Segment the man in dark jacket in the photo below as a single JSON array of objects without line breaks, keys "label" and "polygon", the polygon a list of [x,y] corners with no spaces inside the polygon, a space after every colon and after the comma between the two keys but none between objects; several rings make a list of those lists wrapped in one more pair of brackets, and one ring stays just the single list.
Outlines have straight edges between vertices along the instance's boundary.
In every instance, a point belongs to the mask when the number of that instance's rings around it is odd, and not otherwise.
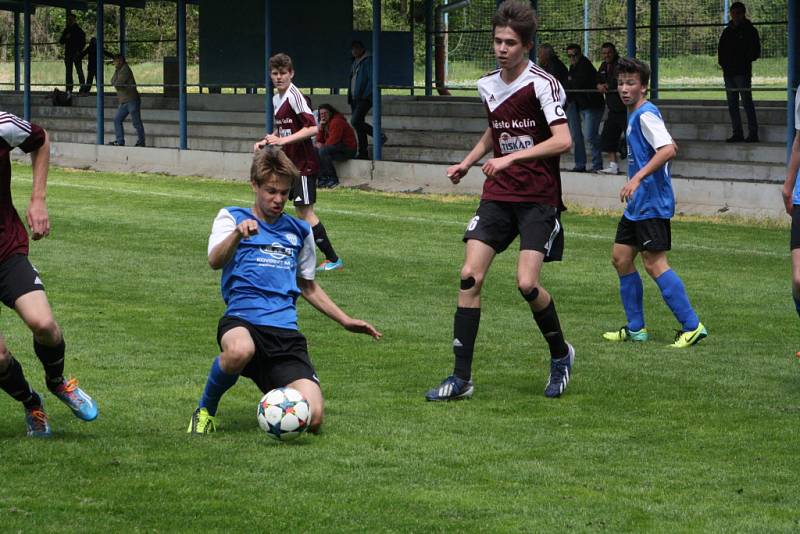
[{"label": "man in dark jacket", "polygon": [[572,43],[567,46],[566,50],[570,65],[566,85],[568,103],[567,110],[568,123],[573,141],[575,167],[571,170],[583,173],[586,169],[587,158],[585,142],[590,143],[592,156],[592,172],[602,170],[602,154],[600,145],[599,126],[603,115],[605,104],[603,97],[596,89],[597,71],[589,59],[581,53],[581,48],[578,44]]},{"label": "man in dark jacket", "polygon": [[64,45],[64,59],[66,71],[66,80],[65,84],[67,92],[71,93],[73,88],[73,64],[77,71],[79,84],[83,86],[85,82],[80,56],[86,45],[86,36],[82,29],[78,26],[75,15],[71,13],[67,15],[67,24],[60,37],[59,43]]},{"label": "man in dark jacket", "polygon": [[[79,58],[82,61],[88,54],[87,73],[85,84],[81,85],[80,92],[81,95],[89,95],[96,74],[97,58],[97,43],[96,38],[92,37],[90,40],[89,45],[80,53]],[[104,50],[103,54],[105,58],[114,59],[114,54]]]},{"label": "man in dark jacket", "polygon": [[[718,47],[718,63],[722,67],[729,111],[731,118],[733,134],[726,142],[758,142],[758,125],[751,91],[752,63],[760,57],[761,51],[760,38],[758,32],[751,22],[745,17],[746,9],[742,2],[733,2],[730,8],[730,21],[721,34]],[[739,96],[740,92],[748,120],[748,138],[743,138],[743,127],[739,109]]]},{"label": "man in dark jacket", "polygon": [[[356,133],[358,144],[357,159],[368,159],[367,142],[367,136],[373,136],[373,127],[365,122],[366,115],[372,106],[372,58],[361,41],[352,41],[351,50],[353,60],[350,73],[350,83],[348,93],[348,103],[351,108],[351,123]],[[387,137],[382,134],[381,139],[382,144],[386,143]]]},{"label": "man in dark jacket", "polygon": [[608,112],[601,135],[601,143],[602,151],[606,153],[609,161],[609,166],[599,172],[609,174],[618,174],[619,170],[618,158],[617,154],[620,149],[620,138],[624,134],[627,124],[627,110],[618,93],[617,86],[617,74],[619,56],[614,43],[606,42],[601,45],[601,53],[604,60],[598,70],[597,85],[597,90],[604,95]]}]

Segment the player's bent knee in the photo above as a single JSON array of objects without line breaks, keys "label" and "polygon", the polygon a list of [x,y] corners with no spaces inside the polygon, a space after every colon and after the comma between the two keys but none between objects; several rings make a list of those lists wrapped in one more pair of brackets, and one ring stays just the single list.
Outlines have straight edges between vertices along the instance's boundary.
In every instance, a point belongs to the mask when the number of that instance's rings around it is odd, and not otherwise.
[{"label": "player's bent knee", "polygon": [[534,301],[538,298],[540,291],[538,286],[534,284],[532,285],[524,284],[520,284],[518,289],[523,298],[529,303]]},{"label": "player's bent knee", "polygon": [[51,315],[50,317],[38,318],[32,320],[27,323],[37,341],[43,342],[43,344],[52,346],[57,345],[61,342],[61,333],[58,325]]},{"label": "player's bent knee", "polygon": [[2,373],[7,369],[10,364],[11,360],[11,355],[3,341],[0,341],[0,373]]},{"label": "player's bent knee", "polygon": [[254,355],[254,348],[246,343],[229,343],[220,355],[220,363],[223,370],[227,373],[237,373],[241,372]]}]

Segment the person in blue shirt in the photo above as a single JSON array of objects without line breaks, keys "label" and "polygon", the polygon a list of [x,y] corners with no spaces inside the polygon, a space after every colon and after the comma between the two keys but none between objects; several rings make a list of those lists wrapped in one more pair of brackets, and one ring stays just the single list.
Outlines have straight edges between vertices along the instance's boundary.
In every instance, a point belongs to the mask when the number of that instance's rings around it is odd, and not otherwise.
[{"label": "person in blue shirt", "polygon": [[[792,295],[798,315],[800,315],[800,186],[797,181],[798,173],[800,173],[800,87],[798,87],[795,98],[795,135],[793,143],[785,181],[782,192],[784,204],[787,214],[792,217],[790,244],[792,263]],[[800,351],[796,354],[800,358]]]},{"label": "person in blue shirt", "polygon": [[298,170],[281,149],[275,146],[266,146],[256,152],[251,167],[251,185],[255,198],[253,207],[227,207],[220,210],[213,224],[208,246],[208,263],[214,269],[222,269],[221,292],[227,308],[218,325],[217,340],[222,352],[213,362],[204,391],[190,422],[188,433],[205,434],[216,431],[216,411],[222,395],[235,384],[240,375],[251,378],[263,392],[279,387],[289,386],[299,391],[308,402],[311,409],[310,431],[318,432],[323,419],[323,399],[317,375],[308,354],[306,340],[297,327],[296,300],[301,295],[314,307],[352,332],[363,333],[379,340],[382,334],[365,321],[352,318],[342,311],[315,281],[316,264],[314,236],[309,224],[283,212]]},{"label": "person in blue shirt", "polygon": [[607,332],[602,336],[608,341],[648,341],[643,310],[643,284],[634,262],[637,255],[641,253],[645,269],[658,286],[663,298],[681,326],[671,347],[685,348],[693,345],[709,335],[690,304],[683,281],[671,268],[667,260],[667,251],[671,249],[670,219],[674,214],[674,196],[671,184],[669,163],[677,154],[677,147],[667,130],[658,108],[646,99],[650,73],[649,65],[635,59],[620,59],[618,70],[618,90],[628,113],[627,139],[628,147],[628,180],[620,191],[620,200],[628,204],[618,225],[611,259],[620,279],[620,295],[628,323],[616,331]]}]

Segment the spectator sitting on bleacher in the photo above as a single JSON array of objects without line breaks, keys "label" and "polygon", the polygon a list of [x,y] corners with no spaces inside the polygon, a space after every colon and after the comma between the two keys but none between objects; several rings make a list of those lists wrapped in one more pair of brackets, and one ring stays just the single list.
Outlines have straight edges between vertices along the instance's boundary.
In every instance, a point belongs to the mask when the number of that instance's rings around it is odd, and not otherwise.
[{"label": "spectator sitting on bleacher", "polygon": [[123,120],[130,114],[137,133],[136,147],[145,147],[145,134],[140,115],[140,96],[136,86],[136,82],[130,66],[126,63],[125,56],[120,53],[114,56],[115,72],[110,83],[115,87],[119,106],[114,119],[116,140],[108,144],[114,146],[125,146]]},{"label": "spectator sitting on bleacher", "polygon": [[578,44],[572,43],[567,46],[566,50],[570,65],[566,87],[568,100],[567,113],[568,123],[573,141],[574,157],[574,172],[585,172],[587,162],[586,143],[590,144],[592,159],[592,172],[596,172],[602,169],[602,154],[600,145],[599,128],[603,116],[605,105],[603,97],[596,89],[597,71],[589,59],[581,53],[581,48]]},{"label": "spectator sitting on bleacher", "polygon": [[342,161],[353,158],[356,154],[357,148],[355,133],[343,115],[331,105],[326,103],[319,106],[319,129],[315,141],[320,163],[320,171],[318,187],[325,188],[333,188],[339,185],[338,175],[332,161]]}]

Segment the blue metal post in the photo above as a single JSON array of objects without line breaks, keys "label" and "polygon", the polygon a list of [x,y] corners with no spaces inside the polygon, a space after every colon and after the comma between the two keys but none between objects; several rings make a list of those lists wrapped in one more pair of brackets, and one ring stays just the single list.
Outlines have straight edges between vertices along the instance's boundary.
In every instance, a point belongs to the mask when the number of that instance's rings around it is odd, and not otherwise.
[{"label": "blue metal post", "polygon": [[23,108],[23,115],[24,119],[30,121],[31,117],[31,0],[24,0],[24,42],[23,46],[24,50],[24,85]]},{"label": "blue metal post", "polygon": [[14,18],[14,91],[19,93],[20,87],[21,70],[20,59],[19,37],[20,21],[20,15],[18,11],[14,11]]},{"label": "blue metal post", "polygon": [[372,47],[372,92],[373,106],[372,110],[373,128],[373,161],[380,161],[382,158],[381,98],[380,89],[380,50],[381,18],[381,0],[373,0]]},{"label": "blue metal post", "polygon": [[[538,57],[537,50],[538,52],[539,41],[538,32],[535,32],[533,40],[533,46],[529,56],[532,61],[538,62]],[[538,0],[530,0],[530,4],[532,8],[536,11],[537,17],[539,17],[538,6]]]},{"label": "blue metal post", "polygon": [[96,89],[97,93],[96,100],[96,145],[104,145],[104,56],[103,51],[105,50],[104,37],[104,0],[97,0],[97,17],[95,34],[97,47],[96,84]]},{"label": "blue metal post", "polygon": [[425,96],[432,96],[433,65],[432,52],[433,41],[432,37],[433,27],[433,6],[432,0],[425,0],[424,8],[425,10]]},{"label": "blue metal post", "polygon": [[636,0],[627,0],[627,56],[632,58],[636,57]]},{"label": "blue metal post", "polygon": [[267,133],[272,133],[274,128],[273,122],[274,118],[274,112],[272,96],[273,91],[272,86],[270,72],[269,59],[272,55],[271,38],[271,0],[265,0],[265,20],[264,24],[265,42],[264,44],[265,48],[265,128]]},{"label": "blue metal post", "polygon": [[589,0],[584,0],[583,27],[584,25],[584,40],[583,47],[584,55],[589,56],[589,30],[588,32],[589,24]]},{"label": "blue metal post", "polygon": [[180,149],[184,150],[188,149],[187,119],[186,68],[186,0],[177,0],[177,9],[178,49],[179,83],[179,118],[180,140]]},{"label": "blue metal post", "polygon": [[787,77],[787,120],[786,153],[787,163],[791,155],[791,151],[796,129],[794,108],[795,96],[794,91],[800,81],[800,76],[798,76],[798,65],[797,56],[800,51],[800,43],[798,40],[798,24],[800,24],[800,11],[795,1],[788,1],[788,54]]},{"label": "blue metal post", "polygon": [[651,32],[650,45],[650,61],[651,73],[649,98],[654,99],[658,99],[659,73],[659,55],[658,51],[659,33],[658,24],[659,26],[659,0],[651,0],[650,27]]},{"label": "blue metal post", "polygon": [[[728,24],[729,20],[729,0],[724,0],[723,5],[723,17],[722,15],[723,24]],[[789,4],[790,4],[794,3],[790,0],[789,0]]]},{"label": "blue metal post", "polygon": [[122,4],[119,9],[119,49],[120,53],[127,57],[127,40],[126,38],[127,34],[126,11],[126,6]]}]

